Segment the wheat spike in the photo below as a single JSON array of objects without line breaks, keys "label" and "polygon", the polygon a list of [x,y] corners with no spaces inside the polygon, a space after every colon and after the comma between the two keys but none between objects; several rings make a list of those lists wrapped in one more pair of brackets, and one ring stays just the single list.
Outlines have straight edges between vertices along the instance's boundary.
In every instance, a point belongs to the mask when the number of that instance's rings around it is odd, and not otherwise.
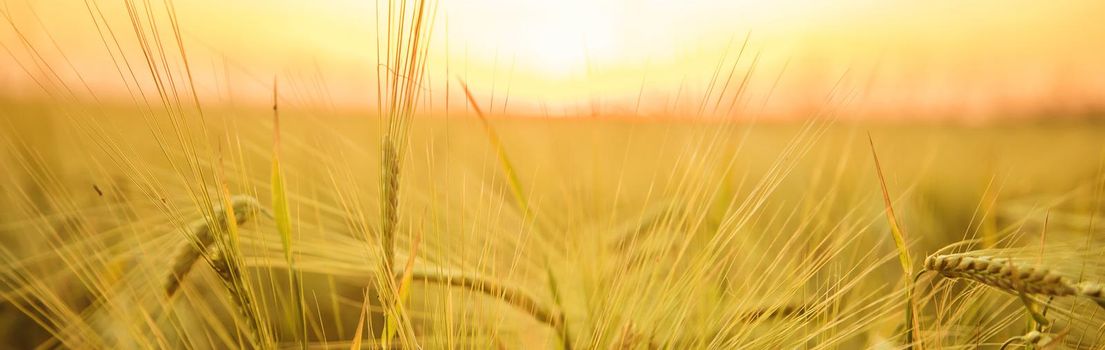
[{"label": "wheat spike", "polygon": [[384,255],[384,269],[394,268],[395,233],[398,220],[398,201],[400,165],[399,151],[391,141],[385,141],[382,146],[381,176],[382,180],[382,185],[381,189],[383,202],[381,207],[382,213],[382,247]]},{"label": "wheat spike", "polygon": [[229,225],[229,220],[232,216],[235,225],[243,224],[259,212],[271,217],[269,212],[254,198],[242,195],[237,195],[230,198],[230,210],[223,206],[216,206],[213,218],[196,220],[192,225],[193,241],[178,253],[165,287],[166,295],[173,297],[183,281],[188,275],[196,261],[204,257],[212,269],[216,272],[225,288],[231,294],[239,313],[247,324],[246,330],[254,347],[263,347],[269,344],[267,333],[261,326],[255,305],[243,282],[239,264],[229,252],[221,250],[218,243],[218,234],[228,233],[233,226]]},{"label": "wheat spike", "polygon": [[1104,309],[1105,307],[1105,286],[1104,288],[1100,282],[1080,282],[1077,287],[1078,294],[1092,300]]},{"label": "wheat spike", "polygon": [[1020,265],[1010,259],[986,256],[939,255],[928,257],[925,261],[925,270],[936,272],[948,278],[964,278],[1010,291],[1022,291],[1026,293],[1060,297],[1079,294],[1079,288],[1065,277],[1046,268]]},{"label": "wheat spike", "polygon": [[[166,294],[172,297],[179,288],[182,282],[190,272],[196,261],[206,254],[215,254],[211,249],[215,238],[207,219],[199,219],[191,224],[191,230],[193,234],[192,242],[182,247],[176,255],[171,272],[166,282],[165,288]],[[261,206],[257,200],[252,197],[243,195],[238,195],[230,198],[238,225],[244,224],[253,217],[255,213],[260,212],[268,215],[267,210]],[[224,224],[226,220],[226,210],[221,206],[216,206],[213,221]],[[207,257],[217,260],[213,255]]]},{"label": "wheat spike", "polygon": [[999,349],[1003,350],[1014,343],[1019,342],[1032,349],[1050,349],[1056,347],[1061,344],[1067,333],[1065,331],[1056,334],[1040,332],[1040,331],[1033,330],[1024,335],[1011,338],[1004,342]]}]

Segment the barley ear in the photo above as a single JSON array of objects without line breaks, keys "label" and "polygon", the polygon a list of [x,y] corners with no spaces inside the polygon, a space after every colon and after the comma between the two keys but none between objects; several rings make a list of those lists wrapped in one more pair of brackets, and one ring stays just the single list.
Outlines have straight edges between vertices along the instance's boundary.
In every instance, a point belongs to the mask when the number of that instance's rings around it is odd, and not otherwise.
[{"label": "barley ear", "polygon": [[1091,282],[1082,282],[1077,287],[1079,295],[1087,298],[1093,300],[1096,304],[1105,309],[1105,287],[1103,287],[1101,283]]},{"label": "barley ear", "polygon": [[385,270],[394,268],[395,233],[397,229],[398,213],[398,199],[400,168],[400,163],[398,148],[389,140],[385,140],[382,145],[381,152],[381,191],[382,195],[381,212],[381,233],[382,237],[381,246],[384,255],[383,266]]},{"label": "barley ear", "polygon": [[1028,294],[1036,294],[1056,297],[1069,296],[1079,294],[1077,287],[1066,278],[1046,268],[1030,266],[1024,266],[1016,264],[1010,259],[984,255],[970,256],[958,254],[932,256],[926,259],[924,269],[937,272],[946,278],[962,278],[985,284],[1012,293],[1021,290]]},{"label": "barley ear", "polygon": [[[191,233],[191,242],[181,247],[175,255],[170,273],[166,280],[164,290],[169,297],[173,297],[192,270],[195,264],[202,257],[208,259],[216,259],[215,235],[210,224],[206,218],[200,218],[189,225]],[[215,208],[214,223],[225,223],[232,214],[237,225],[244,224],[258,212],[267,216],[272,216],[269,212],[259,205],[255,198],[243,195],[238,195],[230,197],[230,206],[221,205]],[[228,213],[227,207],[234,213]]]}]

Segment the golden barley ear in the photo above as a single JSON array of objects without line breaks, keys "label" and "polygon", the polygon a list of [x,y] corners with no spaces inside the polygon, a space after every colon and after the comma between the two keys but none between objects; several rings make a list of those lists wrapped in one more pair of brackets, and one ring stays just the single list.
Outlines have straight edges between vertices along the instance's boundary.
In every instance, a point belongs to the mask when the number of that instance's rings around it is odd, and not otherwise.
[{"label": "golden barley ear", "polygon": [[996,257],[980,252],[968,252],[957,254],[936,255],[926,258],[924,266],[925,270],[937,273],[944,277],[954,279],[964,279],[987,285],[1017,296],[1025,305],[1026,310],[1036,323],[1042,326],[1049,326],[1052,322],[1034,307],[1035,303],[1028,295],[1037,295],[1051,297],[1082,297],[1091,300],[1101,307],[1105,309],[1105,294],[1100,283],[1091,281],[1076,283],[1069,278],[1045,266],[1033,266],[1020,263],[1010,258]]},{"label": "golden barley ear", "polygon": [[[164,290],[169,297],[173,297],[192,270],[196,262],[203,258],[219,260],[219,252],[215,246],[215,237],[210,222],[206,219],[199,219],[189,224],[192,242],[180,248],[175,255],[170,273],[166,280]],[[255,198],[244,195],[235,195],[229,200],[232,204],[231,209],[237,224],[242,225],[252,219],[259,213],[268,217],[272,217],[272,213],[260,205]],[[228,218],[226,207],[219,205],[214,210],[214,221],[225,223]]]},{"label": "golden barley ear", "polygon": [[243,274],[240,254],[237,250],[238,225],[244,224],[258,213],[269,214],[254,198],[242,195],[227,196],[224,204],[215,208],[214,217],[197,219],[192,225],[193,242],[182,248],[175,258],[165,288],[166,294],[170,297],[174,296],[192,269],[193,265],[202,257],[217,275],[236,307],[236,311],[246,324],[245,330],[252,346],[256,348],[272,348],[273,342],[268,327],[263,324],[261,314],[252,296],[252,291]]},{"label": "golden barley ear", "polygon": [[1047,268],[1021,265],[1016,263],[1010,259],[983,255],[968,256],[961,254],[931,256],[925,260],[925,270],[936,272],[945,277],[968,279],[1014,293],[1019,290],[1031,294],[1060,297],[1078,294],[1078,289],[1070,280]]},{"label": "golden barley ear", "polygon": [[1089,281],[1080,283],[1077,287],[1078,294],[1094,301],[1094,302],[1105,310],[1105,288],[1101,283],[1095,282],[1087,282]]}]

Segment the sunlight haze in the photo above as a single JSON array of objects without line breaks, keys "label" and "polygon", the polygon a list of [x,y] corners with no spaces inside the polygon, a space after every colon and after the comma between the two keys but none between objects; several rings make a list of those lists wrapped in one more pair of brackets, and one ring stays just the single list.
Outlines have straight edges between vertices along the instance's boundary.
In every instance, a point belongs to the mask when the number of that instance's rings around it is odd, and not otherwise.
[{"label": "sunlight haze", "polygon": [[[1105,107],[1105,21],[1105,4],[1098,1],[951,1],[895,2],[854,0],[828,3],[804,0],[774,1],[507,1],[437,1],[426,85],[426,110],[442,111],[445,104],[445,84],[465,79],[492,110],[536,115],[655,114],[704,110],[712,80],[730,78],[730,84],[746,84],[741,100],[703,113],[802,117],[830,103],[851,116],[884,117],[990,118],[996,115],[1030,115],[1050,111],[1082,114]],[[259,103],[267,101],[273,76],[286,84],[289,97],[304,105],[367,109],[375,104],[377,30],[386,20],[375,3],[362,1],[194,1],[175,2],[196,87],[206,103]],[[36,98],[56,73],[69,87],[87,84],[99,100],[130,100],[119,71],[81,68],[112,66],[113,39],[125,47],[138,46],[122,2],[41,0],[7,2],[4,10],[11,24],[0,30],[6,50],[0,70],[0,89],[11,98]],[[448,104],[461,109],[463,100],[453,85]],[[142,61],[141,51],[129,50],[124,54],[132,65]],[[20,33],[35,47],[34,52],[21,45]],[[153,4],[154,13],[164,17],[164,5]],[[98,8],[103,17],[94,21],[89,12]],[[113,52],[117,66],[124,55]],[[167,28],[158,28],[167,39]]]}]

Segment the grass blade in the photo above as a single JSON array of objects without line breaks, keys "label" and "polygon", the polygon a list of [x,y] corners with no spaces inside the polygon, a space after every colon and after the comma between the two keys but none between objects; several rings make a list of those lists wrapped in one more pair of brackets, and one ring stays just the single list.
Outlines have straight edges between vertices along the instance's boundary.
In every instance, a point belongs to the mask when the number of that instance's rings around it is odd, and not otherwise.
[{"label": "grass blade", "polygon": [[885,178],[872,138],[869,133],[868,139],[875,164],[883,198],[888,222],[894,242],[899,254],[899,259],[905,276],[909,276],[912,274],[911,259],[904,235],[904,233],[900,226],[893,208],[891,198],[888,191]]},{"label": "grass blade", "polygon": [[868,139],[875,165],[889,226],[899,257],[899,261],[902,267],[907,297],[906,308],[906,345],[912,349],[919,329],[919,323],[915,316],[917,311],[913,298],[914,279],[910,278],[912,274],[911,259],[905,237],[897,219],[892,205],[892,201],[888,191],[884,174],[871,135],[868,133]]},{"label": "grass blade", "polygon": [[359,317],[353,340],[352,340],[350,349],[353,350],[361,349],[363,334],[364,327],[367,316],[367,312],[369,305],[369,301],[367,291],[365,295],[364,295]]},{"label": "grass blade", "polygon": [[394,317],[388,317],[384,334],[385,344],[389,343],[395,336],[398,331],[400,325],[398,321],[403,317],[404,309],[403,305],[409,298],[409,294],[410,286],[413,280],[414,267],[421,238],[421,234],[415,236],[406,264],[400,279],[397,302],[393,309],[397,315]]},{"label": "grass blade", "polygon": [[515,169],[506,152],[498,133],[491,126],[488,120],[484,114],[464,81],[458,79],[465,93],[467,99],[479,118],[489,139],[496,151],[501,166],[508,180],[509,186],[519,208],[527,218],[531,214],[525,194],[516,173]]},{"label": "grass blade", "polygon": [[277,230],[281,238],[284,256],[289,267],[289,288],[294,297],[294,315],[296,326],[296,337],[303,349],[307,348],[306,316],[304,312],[304,299],[302,285],[294,263],[290,209],[287,199],[286,185],[280,165],[279,156],[279,122],[277,88],[274,80],[273,99],[274,127],[274,135],[271,182],[273,209]]}]

